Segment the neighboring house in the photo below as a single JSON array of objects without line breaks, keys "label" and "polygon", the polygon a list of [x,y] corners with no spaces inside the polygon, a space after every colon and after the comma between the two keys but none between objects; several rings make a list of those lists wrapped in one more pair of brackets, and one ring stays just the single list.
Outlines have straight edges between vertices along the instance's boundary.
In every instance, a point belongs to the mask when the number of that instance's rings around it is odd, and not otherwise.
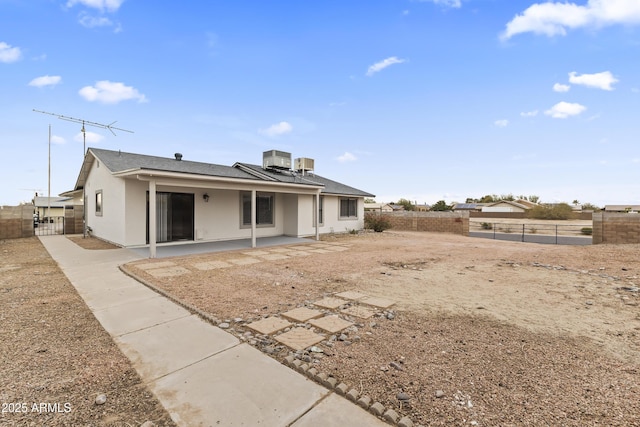
[{"label": "neighboring house", "polygon": [[404,211],[405,209],[404,205],[394,204],[392,203],[388,205],[392,208],[392,211],[397,212]]},{"label": "neighboring house", "polygon": [[35,209],[35,214],[40,220],[44,220],[44,218],[64,217],[65,213],[65,207],[73,205],[73,200],[69,197],[49,197],[35,196],[33,202]]},{"label": "neighboring house", "polygon": [[86,221],[95,236],[125,247],[149,245],[151,257],[155,257],[156,244],[180,241],[209,241],[243,239],[250,238],[255,248],[255,238],[286,235],[299,237],[312,236],[318,238],[321,233],[340,232],[364,227],[364,197],[375,197],[368,193],[308,172],[314,167],[312,159],[295,159],[307,161],[299,171],[291,171],[291,154],[273,150],[263,153],[263,166],[241,163],[227,166],[182,160],[182,154],[176,153],[174,159],[93,148],[89,148],[74,189],[86,191]]},{"label": "neighboring house", "polygon": [[414,205],[414,210],[420,212],[425,212],[430,211],[430,205],[426,204],[418,204]]},{"label": "neighboring house", "polygon": [[383,212],[393,212],[393,209],[394,210],[390,204],[384,203],[364,203],[364,209],[366,213],[366,211]]},{"label": "neighboring house", "polygon": [[461,211],[474,212],[478,212],[482,211],[483,206],[487,205],[483,203],[455,203],[453,206],[453,211]]},{"label": "neighboring house", "polygon": [[530,207],[521,203],[513,201],[502,200],[497,202],[488,204],[482,207],[482,212],[498,212],[502,213],[509,212],[525,212],[530,209]]},{"label": "neighboring house", "polygon": [[639,212],[640,210],[640,205],[628,204],[630,205],[607,205],[604,207],[604,211],[607,212],[617,212],[621,213],[630,212]]}]

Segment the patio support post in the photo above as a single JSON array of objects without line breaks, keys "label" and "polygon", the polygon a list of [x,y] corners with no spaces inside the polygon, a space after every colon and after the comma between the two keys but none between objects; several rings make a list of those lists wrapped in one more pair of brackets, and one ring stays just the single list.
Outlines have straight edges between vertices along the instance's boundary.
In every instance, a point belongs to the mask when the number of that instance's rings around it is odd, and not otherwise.
[{"label": "patio support post", "polygon": [[321,190],[319,189],[316,194],[316,201],[315,206],[316,210],[315,217],[316,218],[315,225],[315,240],[318,241],[320,240],[319,232],[320,216],[320,194]]},{"label": "patio support post", "polygon": [[256,247],[256,190],[252,190],[251,193],[251,247],[254,248]]},{"label": "patio support post", "polygon": [[156,198],[156,183],[154,179],[150,179],[149,184],[149,250],[149,254],[150,258],[156,258],[157,229]]}]

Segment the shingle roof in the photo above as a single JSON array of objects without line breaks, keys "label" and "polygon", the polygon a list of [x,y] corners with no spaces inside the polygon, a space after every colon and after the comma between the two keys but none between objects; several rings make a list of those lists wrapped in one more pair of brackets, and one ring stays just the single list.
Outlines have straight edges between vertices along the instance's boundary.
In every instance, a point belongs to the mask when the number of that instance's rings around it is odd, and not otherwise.
[{"label": "shingle roof", "polygon": [[324,185],[323,194],[359,196],[362,197],[374,197],[374,195],[347,185],[329,179],[315,174],[308,174],[302,175],[298,173],[294,174],[290,171],[282,171],[268,170],[256,165],[244,163],[236,163],[236,166],[250,170],[257,174],[268,177],[268,179],[286,183],[306,184],[313,185]]},{"label": "shingle roof", "polygon": [[178,161],[174,158],[168,158],[101,149],[91,148],[89,150],[113,173],[139,169],[186,173],[199,175],[214,176],[245,179],[255,179],[255,177],[236,168],[228,166],[183,160]]},{"label": "shingle roof", "polygon": [[278,172],[264,169],[260,166],[243,163],[237,163],[233,166],[228,166],[153,156],[93,148],[88,148],[90,152],[98,159],[113,173],[135,170],[139,169],[181,173],[228,178],[232,178],[263,181],[270,181],[300,185],[323,186],[322,194],[343,195],[365,197],[373,197],[373,195],[341,183],[316,175],[306,175],[294,174],[289,171]]}]

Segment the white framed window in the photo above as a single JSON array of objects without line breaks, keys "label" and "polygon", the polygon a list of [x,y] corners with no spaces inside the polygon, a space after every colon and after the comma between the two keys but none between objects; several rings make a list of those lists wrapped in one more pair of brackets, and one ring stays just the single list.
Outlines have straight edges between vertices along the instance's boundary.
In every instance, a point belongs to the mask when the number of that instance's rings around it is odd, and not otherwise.
[{"label": "white framed window", "polygon": [[353,219],[357,218],[357,198],[340,198],[339,209],[339,215],[340,219]]},{"label": "white framed window", "polygon": [[98,216],[102,216],[103,212],[103,191],[98,189],[95,193],[95,215]]},{"label": "white framed window", "polygon": [[[255,208],[256,214],[256,225],[261,226],[274,226],[275,198],[275,193],[256,192],[256,204]],[[241,225],[244,227],[251,226],[251,192],[241,192]]]}]

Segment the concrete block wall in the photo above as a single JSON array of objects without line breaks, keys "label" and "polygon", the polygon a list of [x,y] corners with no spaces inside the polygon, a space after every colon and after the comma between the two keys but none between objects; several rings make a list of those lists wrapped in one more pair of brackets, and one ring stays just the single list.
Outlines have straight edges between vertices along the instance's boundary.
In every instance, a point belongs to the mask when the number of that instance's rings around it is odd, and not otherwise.
[{"label": "concrete block wall", "polygon": [[599,212],[593,214],[593,235],[592,244],[636,244],[640,243],[640,214],[634,213],[613,213]]},{"label": "concrete block wall", "polygon": [[407,231],[436,232],[452,233],[467,236],[469,235],[469,212],[427,212],[405,211],[404,212],[378,213],[374,214],[388,218],[392,225],[392,230]]},{"label": "concrete block wall", "polygon": [[29,237],[34,235],[33,217],[34,211],[34,207],[31,205],[22,205],[18,206],[0,206],[0,239],[8,239]]}]

